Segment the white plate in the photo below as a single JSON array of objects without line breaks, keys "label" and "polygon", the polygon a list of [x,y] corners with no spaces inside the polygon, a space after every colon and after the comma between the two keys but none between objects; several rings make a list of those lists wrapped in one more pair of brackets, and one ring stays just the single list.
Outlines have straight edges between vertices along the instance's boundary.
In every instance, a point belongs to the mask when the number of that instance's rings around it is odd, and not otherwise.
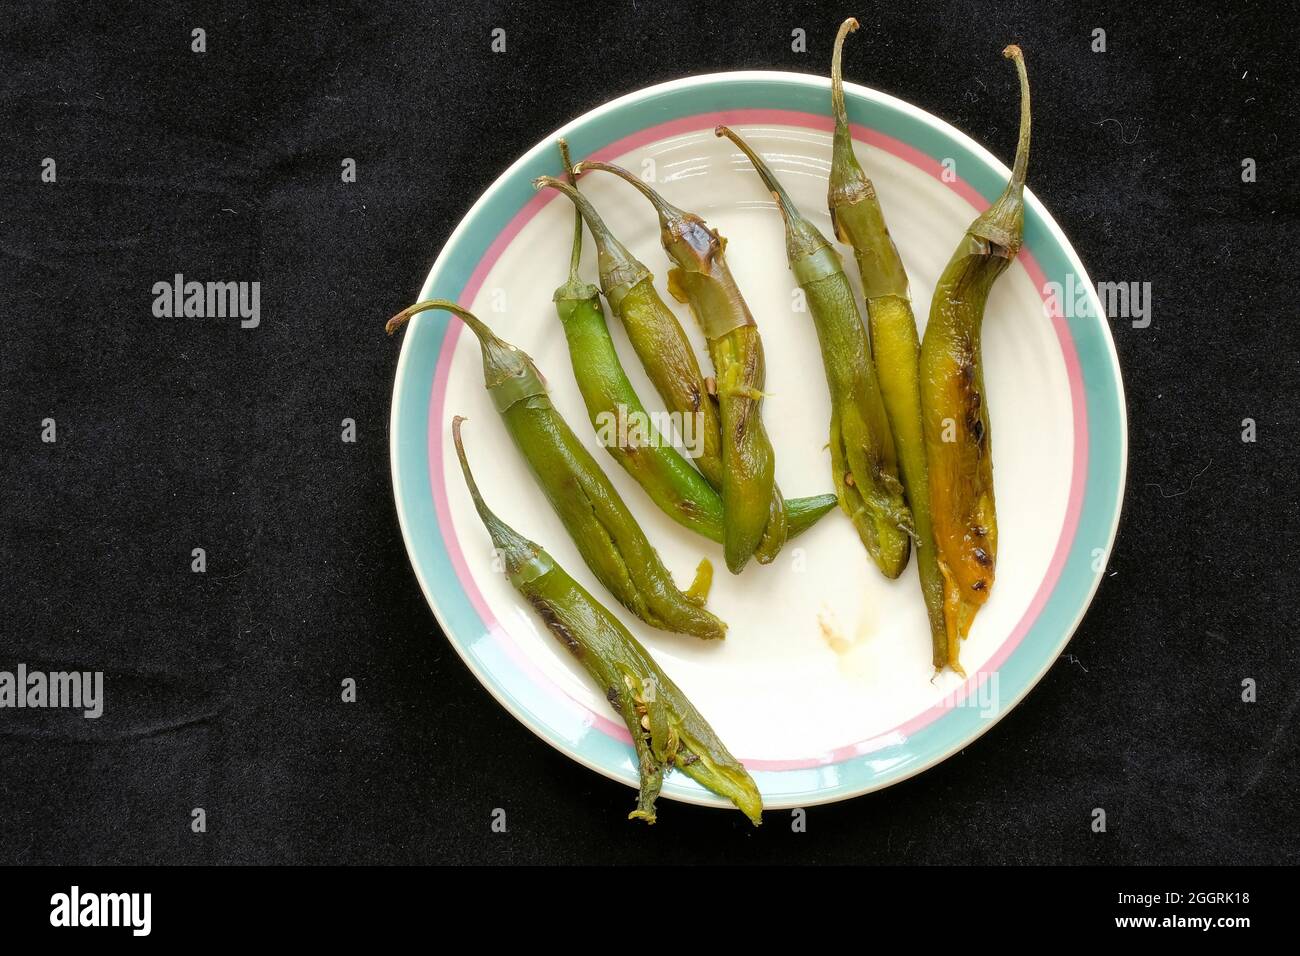
[{"label": "white plate", "polygon": [[[635,783],[630,743],[603,697],[492,564],[489,541],[469,501],[450,444],[449,418],[466,414],[465,443],[484,495],[505,520],[539,543],[629,626],[754,774],[770,808],[809,805],[878,788],[933,764],[970,741],[1016,703],[1058,655],[1091,599],[1112,541],[1122,495],[1126,452],[1123,396],[1112,344],[1097,302],[1092,317],[1048,316],[1049,281],[1092,287],[1060,230],[1033,196],[1027,195],[1026,250],[994,287],[985,316],[984,347],[999,517],[998,580],[961,653],[969,678],[931,673],[929,633],[913,562],[898,581],[887,581],[872,565],[849,522],[836,511],[786,548],[772,565],[728,576],[718,547],[673,524],[599,446],[577,390],[551,294],[565,280],[574,208],[558,193],[532,194],[531,178],[559,170],[554,138],[565,135],[579,158],[596,157],[645,174],[672,203],[702,215],[729,240],[728,259],[759,325],[769,362],[765,421],[777,452],[777,478],[787,497],[832,491],[826,440],[830,404],[810,316],[796,310],[780,215],[747,161],[711,129],[726,121],[766,158],[803,212],[831,236],[825,196],[830,150],[828,83],[792,74],[743,73],[680,80],[623,98],[571,123],[525,155],[479,200],[440,254],[422,295],[454,298],[532,356],[548,379],[552,401],[598,459],[683,587],[701,554],[719,569],[708,606],[730,624],[726,642],[709,643],[648,628],[625,612],[591,575],[511,443],[485,391],[478,342],[441,313],[419,316],[408,330],[395,389],[392,427],[395,494],[414,567],[447,635],[483,683],[522,721],[572,756],[610,776]],[[1000,191],[1008,169],[960,133],[898,100],[849,84],[848,101],[860,160],[874,181],[910,277],[919,321],[924,321],[936,280],[971,219]],[[583,178],[583,190],[629,249],[656,273],[658,289],[707,357],[692,318],[665,291],[667,265],[651,208],[628,184],[596,172]],[[662,407],[613,316],[609,324],[629,375],[648,408]],[[663,794],[697,803],[722,803],[682,775],[673,775]],[[1017,110],[1014,77],[1009,74],[1005,100],[1009,123]],[[588,235],[583,275],[595,281],[595,254]],[[945,182],[945,159],[957,175]]]}]

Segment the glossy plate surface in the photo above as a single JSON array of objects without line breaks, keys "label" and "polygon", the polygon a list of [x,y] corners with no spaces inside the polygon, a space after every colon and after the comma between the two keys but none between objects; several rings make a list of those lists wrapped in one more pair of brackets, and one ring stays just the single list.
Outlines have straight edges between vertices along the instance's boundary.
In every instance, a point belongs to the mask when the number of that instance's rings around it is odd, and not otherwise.
[{"label": "glossy plate surface", "polygon": [[[479,199],[443,248],[421,294],[458,300],[533,357],[549,382],[553,401],[600,462],[683,587],[702,554],[718,569],[709,606],[731,625],[727,641],[713,644],[650,629],[634,619],[594,580],[516,452],[482,385],[480,353],[473,336],[442,312],[417,316],[405,333],[394,389],[391,425],[392,477],[403,534],[419,582],[450,641],[485,687],[526,726],[579,762],[635,786],[631,741],[598,691],[493,566],[490,545],[465,492],[450,440],[450,417],[466,414],[466,447],[486,499],[506,521],[540,544],[633,630],[752,772],[769,808],[804,806],[858,795],[915,774],[965,746],[1019,702],[1060,654],[1095,593],[1114,539],[1125,478],[1126,426],[1123,393],[1113,343],[1083,266],[1047,210],[1027,191],[1025,248],[991,294],[984,327],[985,374],[990,406],[1000,533],[997,583],[962,650],[968,679],[947,672],[932,680],[927,623],[913,561],[898,582],[886,581],[871,564],[846,518],[836,512],[787,547],[773,564],[727,575],[719,548],[672,524],[599,446],[579,396],[551,294],[566,278],[573,208],[561,195],[533,191],[532,178],[559,172],[555,136],[568,137],[574,157],[613,161],[650,178],[672,203],[702,215],[729,240],[728,258],[761,329],[769,367],[764,419],[777,451],[778,482],[790,497],[832,490],[826,440],[829,405],[815,333],[786,265],[781,218],[746,159],[711,131],[719,122],[734,127],[768,160],[804,213],[832,236],[826,202],[831,124],[828,81],[795,74],[752,72],[705,76],[664,84],[618,99],[572,122],[524,155]],[[1009,169],[968,138],[930,115],[884,94],[850,84],[845,87],[859,157],[875,184],[912,282],[913,300],[922,324],[938,276],[970,221],[1002,190]],[[672,302],[662,281],[668,269],[651,208],[629,186],[602,172],[585,175],[582,187],[623,242],[656,273],[659,290],[707,356],[688,311]],[[609,323],[629,374],[649,409],[662,408],[614,318]],[[706,805],[722,802],[680,774],[671,774],[663,796]],[[1004,103],[1009,123],[1017,110],[1014,73],[1008,68]],[[588,235],[582,272],[594,283],[596,258]]]}]

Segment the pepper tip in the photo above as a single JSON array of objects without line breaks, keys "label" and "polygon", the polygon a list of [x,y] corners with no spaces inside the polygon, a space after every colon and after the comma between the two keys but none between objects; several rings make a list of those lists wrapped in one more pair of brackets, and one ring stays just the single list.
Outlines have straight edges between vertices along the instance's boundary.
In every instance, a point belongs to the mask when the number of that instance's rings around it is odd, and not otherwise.
[{"label": "pepper tip", "polygon": [[1011,59],[1023,59],[1023,52],[1017,44],[1008,44],[1002,52],[1004,57]]},{"label": "pepper tip", "polygon": [[407,310],[402,310],[404,311],[393,316],[385,323],[385,331],[388,336],[393,336],[408,320],[410,316]]},{"label": "pepper tip", "polygon": [[[454,415],[451,422],[451,427],[453,443],[457,451],[458,457],[464,455],[464,449],[462,435],[462,425],[468,419],[462,415]],[[471,489],[471,496],[475,492]]]}]

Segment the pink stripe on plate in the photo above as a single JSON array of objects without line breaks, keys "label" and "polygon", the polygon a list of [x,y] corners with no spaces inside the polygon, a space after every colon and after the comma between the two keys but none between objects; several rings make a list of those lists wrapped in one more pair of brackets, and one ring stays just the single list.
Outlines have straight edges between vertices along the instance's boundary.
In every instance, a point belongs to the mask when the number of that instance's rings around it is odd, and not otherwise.
[{"label": "pink stripe on plate", "polygon": [[[899,743],[968,699],[975,700],[981,686],[1008,658],[1026,636],[1057,585],[1077,533],[1086,479],[1088,448],[1087,417],[1081,369],[1069,327],[1046,288],[1045,274],[1027,247],[1019,257],[1048,307],[1061,348],[1070,388],[1074,433],[1072,473],[1065,520],[1048,571],[1021,619],[981,671],[974,674],[942,702],[885,732],[814,757],[772,760],[741,758],[750,770],[779,771],[806,769],[839,763]],[[625,726],[575,700],[537,668],[493,614],[473,578],[454,532],[443,473],[445,399],[453,354],[463,323],[454,320],[448,327],[437,364],[430,399],[428,449],[431,489],[439,524],[456,577],[493,638],[530,679],[563,701],[581,720],[617,740],[632,743]],[[748,109],[694,115],[647,128],[596,151],[591,158],[606,161],[666,138],[712,129],[718,125],[758,125],[791,126],[831,133],[834,121],[827,117],[797,111]],[[501,254],[546,203],[558,198],[551,193],[535,195],[511,220],[477,264],[459,298],[472,302]],[[852,127],[854,139],[898,157],[943,183],[941,162],[899,140],[855,123]],[[959,178],[944,184],[980,213],[988,204],[974,188]]]}]

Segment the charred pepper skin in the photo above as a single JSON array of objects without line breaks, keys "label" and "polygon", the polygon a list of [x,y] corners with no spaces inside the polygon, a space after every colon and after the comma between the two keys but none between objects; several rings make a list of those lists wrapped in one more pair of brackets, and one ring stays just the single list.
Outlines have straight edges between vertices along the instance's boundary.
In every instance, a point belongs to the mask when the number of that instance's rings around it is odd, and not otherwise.
[{"label": "charred pepper skin", "polygon": [[[629,611],[651,626],[707,639],[723,639],[727,625],[704,608],[699,585],[681,593],[619,494],[549,400],[537,369],[528,355],[498,338],[481,320],[452,301],[432,300],[415,304],[392,318],[387,326],[390,334],[416,313],[438,308],[456,314],[476,335],[482,350],[485,384],[515,444],[593,573]],[[702,582],[708,562],[705,558],[696,580]]]},{"label": "charred pepper skin", "polygon": [[695,423],[702,437],[702,452],[693,461],[715,490],[721,487],[723,471],[719,413],[690,342],[678,319],[655,290],[652,273],[615,238],[588,199],[569,184],[552,177],[540,177],[533,182],[536,188],[550,187],[564,193],[577,207],[597,243],[600,283],[610,307],[622,322],[631,344],[667,410]]},{"label": "charred pepper skin", "polygon": [[[575,232],[569,280],[555,292],[556,310],[565,332],[574,375],[594,428],[601,434],[609,421],[652,421],[625,372],[612,341],[596,287],[582,281],[577,272],[581,253],[581,216],[575,210]],[[679,524],[721,545],[724,538],[724,511],[722,497],[662,436],[649,435],[647,442],[628,446],[616,441],[602,441],[608,452],[638,483],[661,510]],[[834,495],[818,495],[784,502],[789,538],[803,532],[837,505]]]},{"label": "charred pepper skin", "polygon": [[454,444],[469,493],[512,585],[526,599],[546,625],[589,674],[627,726],[637,754],[640,783],[637,807],[628,816],[652,824],[656,821],[655,803],[666,771],[677,768],[713,792],[730,800],[757,826],[761,824],[762,795],[743,765],[733,757],[689,700],[619,620],[561,568],[545,551],[503,522],[488,508],[473,479],[461,436],[462,417],[452,420]]},{"label": "charred pepper skin", "polygon": [[866,329],[838,255],[824,235],[799,213],[787,193],[763,160],[736,133],[720,125],[714,134],[729,138],[743,152],[776,200],[785,222],[788,259],[796,280],[803,291],[818,334],[831,401],[830,448],[833,475],[841,508],[849,516],[873,560],[888,578],[898,578],[907,563],[913,526],[899,475],[895,446],[881,395]]},{"label": "charred pepper skin", "polygon": [[713,364],[721,421],[723,467],[721,488],[725,520],[724,551],[728,570],[739,574],[752,555],[765,564],[774,559],[788,536],[786,505],[775,483],[775,453],[760,415],[766,367],[759,330],[724,258],[725,240],[696,215],[673,206],[646,183],[619,167],[597,162],[583,162],[576,171],[595,169],[613,173],[638,189],[657,211],[663,247],[674,265],[668,276],[668,289],[678,301],[687,304],[705,336]]},{"label": "charred pepper skin", "polygon": [[930,484],[933,528],[944,585],[944,605],[949,664],[958,664],[960,645],[993,585],[997,550],[997,532],[991,452],[991,433],[982,366],[981,331],[987,297],[996,279],[1007,269],[1023,245],[1023,192],[1030,147],[1030,95],[1023,54],[1014,44],[1003,51],[1017,68],[1021,97],[1020,131],[1013,173],[1003,193],[971,226],[943,272],[935,292],[920,354],[921,399]]},{"label": "charred pepper skin", "polygon": [[843,92],[841,60],[844,41],[859,25],[852,17],[843,23],[835,40],[832,63],[832,104],[835,121],[828,204],[837,239],[853,248],[860,274],[868,316],[871,350],[898,458],[899,470],[912,515],[915,534],[917,568],[930,626],[933,666],[937,672],[948,664],[948,646],[944,612],[944,582],[933,536],[928,475],[919,386],[920,341],[911,304],[909,282],[900,256],[890,234],[873,184],[855,156]]}]

